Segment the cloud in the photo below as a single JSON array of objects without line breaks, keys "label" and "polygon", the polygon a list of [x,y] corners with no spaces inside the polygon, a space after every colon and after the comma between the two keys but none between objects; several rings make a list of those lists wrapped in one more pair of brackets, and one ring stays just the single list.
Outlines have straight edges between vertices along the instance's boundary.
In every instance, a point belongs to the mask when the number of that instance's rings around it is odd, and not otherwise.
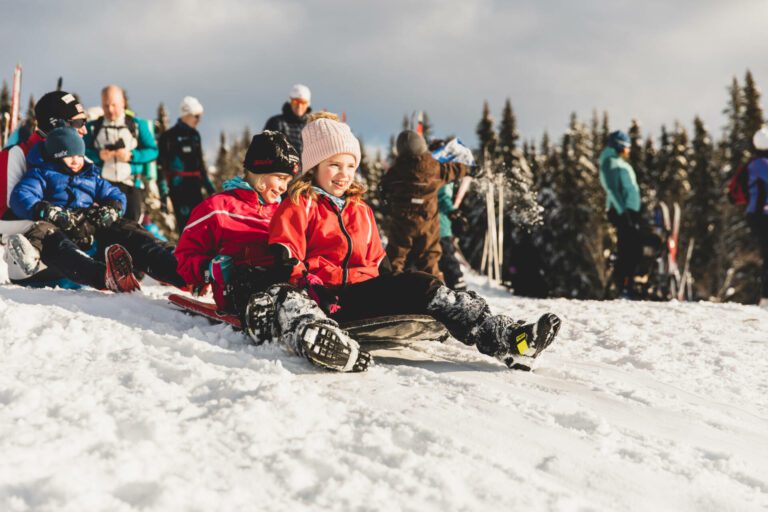
[{"label": "cloud", "polygon": [[762,44],[768,4],[760,0],[647,2],[452,0],[368,2],[345,0],[225,0],[214,2],[191,0],[112,2],[87,0],[53,3],[38,1],[6,3],[0,8],[0,33],[17,44],[0,55],[0,75],[8,78],[16,60],[25,65],[24,92],[38,96],[53,86],[58,75],[89,104],[98,103],[98,90],[109,81],[126,86],[133,106],[141,115],[153,116],[158,103],[164,101],[173,115],[182,96],[189,94],[199,97],[207,109],[201,128],[209,149],[215,147],[220,129],[238,134],[246,123],[258,131],[269,116],[278,112],[293,82],[307,83],[313,90],[313,107],[346,112],[353,129],[372,145],[386,145],[390,134],[399,130],[402,116],[420,108],[428,111],[438,134],[455,133],[472,142],[484,99],[498,116],[506,98],[511,97],[524,138],[538,137],[546,129],[558,136],[566,126],[571,110],[587,118],[594,108],[610,111],[613,126],[627,126],[631,118],[639,118],[647,130],[657,131],[660,123],[672,124],[676,118],[689,125],[694,114],[701,114],[713,130],[719,127],[729,79],[751,68],[759,84],[768,82],[768,65]]}]

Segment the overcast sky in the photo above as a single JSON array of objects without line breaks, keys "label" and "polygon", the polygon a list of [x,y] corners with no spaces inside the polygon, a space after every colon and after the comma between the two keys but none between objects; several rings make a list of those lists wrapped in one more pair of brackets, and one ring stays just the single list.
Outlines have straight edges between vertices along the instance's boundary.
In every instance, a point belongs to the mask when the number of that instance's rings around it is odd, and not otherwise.
[{"label": "overcast sky", "polygon": [[125,86],[136,114],[153,118],[159,101],[165,102],[174,120],[183,95],[198,96],[207,111],[200,127],[207,148],[214,149],[219,131],[240,132],[246,124],[258,132],[268,117],[279,112],[292,83],[303,82],[312,89],[313,108],[347,112],[349,124],[368,144],[386,146],[390,134],[398,132],[404,114],[421,109],[428,111],[437,134],[455,133],[473,144],[483,100],[488,99],[497,122],[505,98],[511,98],[522,137],[539,139],[544,129],[558,137],[565,128],[571,111],[588,120],[593,108],[610,112],[612,127],[626,128],[632,118],[638,118],[645,132],[658,133],[659,125],[679,120],[690,126],[694,115],[701,115],[711,130],[719,132],[724,122],[722,111],[727,97],[726,88],[735,74],[741,82],[748,67],[762,88],[768,85],[768,0],[520,1],[484,0],[389,0],[381,2],[358,0],[169,0],[95,1],[0,0],[0,77],[10,82],[13,66],[19,61],[24,67],[23,100],[55,88],[56,78],[64,76],[64,89],[79,93],[88,107],[99,103],[99,89],[108,82]]}]

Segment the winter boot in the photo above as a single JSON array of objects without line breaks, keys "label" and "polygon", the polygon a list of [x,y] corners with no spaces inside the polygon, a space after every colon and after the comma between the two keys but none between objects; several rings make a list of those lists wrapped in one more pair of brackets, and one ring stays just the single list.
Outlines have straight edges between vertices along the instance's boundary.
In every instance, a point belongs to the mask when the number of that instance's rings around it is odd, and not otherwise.
[{"label": "winter boot", "polygon": [[107,289],[116,293],[127,292],[132,292],[140,289],[140,285],[133,273],[133,269],[132,258],[125,248],[118,244],[109,245],[105,250],[105,258],[106,268],[105,281]]},{"label": "winter boot", "polygon": [[22,234],[15,234],[9,236],[7,240],[7,246],[9,254],[14,262],[26,275],[30,276],[36,273],[40,266],[40,251]]},{"label": "winter boot", "polygon": [[428,311],[439,321],[444,324],[454,338],[468,345],[475,345],[481,353],[495,357],[512,368],[529,370],[534,358],[552,342],[560,326],[560,319],[552,314],[544,314],[536,324],[526,324],[522,321],[516,322],[504,315],[491,315],[490,309],[486,301],[475,292],[454,291],[445,286],[440,286],[428,304]]},{"label": "winter boot", "polygon": [[541,316],[536,323],[524,323],[524,321],[514,321],[510,318],[503,315],[495,315],[488,318],[482,323],[476,333],[476,343],[480,352],[490,355],[504,362],[509,368],[530,371],[535,358],[552,343],[559,330],[561,323],[560,319],[554,314],[548,313]]},{"label": "winter boot", "polygon": [[327,317],[320,307],[306,294],[289,285],[274,285],[268,291],[276,305],[274,325],[278,339],[298,354],[305,357],[315,365],[331,370],[345,372],[356,372],[365,371],[372,362],[370,354],[361,350],[358,343],[339,328],[335,321]]},{"label": "winter boot", "polygon": [[256,345],[271,341],[274,337],[275,303],[272,296],[265,292],[251,294],[244,310],[242,322],[245,332]]}]

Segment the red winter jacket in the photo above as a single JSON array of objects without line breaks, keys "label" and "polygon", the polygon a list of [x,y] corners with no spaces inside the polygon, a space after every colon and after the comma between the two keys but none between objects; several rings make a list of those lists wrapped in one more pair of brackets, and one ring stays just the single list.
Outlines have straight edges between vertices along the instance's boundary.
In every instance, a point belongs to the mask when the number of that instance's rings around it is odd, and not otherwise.
[{"label": "red winter jacket", "polygon": [[328,197],[320,195],[316,198],[300,196],[299,204],[295,204],[289,199],[283,200],[269,227],[269,245],[279,244],[288,249],[290,256],[298,259],[300,263],[295,266],[290,281],[297,285],[305,270],[322,280],[325,286],[336,287],[368,280],[379,275],[379,265],[385,256],[372,211],[363,201],[348,201],[341,214]]},{"label": "red winter jacket", "polygon": [[[210,261],[217,255],[231,256],[234,264],[247,264],[257,266],[272,266],[274,259],[268,251],[267,239],[270,220],[278,209],[279,203],[260,205],[257,192],[241,189],[235,189],[215,194],[202,202],[192,212],[190,218],[183,231],[175,251],[175,255],[178,261],[177,271],[188,284],[199,285],[204,283],[204,273],[208,268]],[[225,309],[223,290],[217,283],[213,282],[214,299],[220,309]]]},{"label": "red winter jacket", "polygon": [[36,132],[30,136],[28,140],[10,148],[0,151],[0,218],[9,208],[9,203],[10,195],[14,187],[25,173],[27,168],[26,157],[33,146],[45,139]]}]

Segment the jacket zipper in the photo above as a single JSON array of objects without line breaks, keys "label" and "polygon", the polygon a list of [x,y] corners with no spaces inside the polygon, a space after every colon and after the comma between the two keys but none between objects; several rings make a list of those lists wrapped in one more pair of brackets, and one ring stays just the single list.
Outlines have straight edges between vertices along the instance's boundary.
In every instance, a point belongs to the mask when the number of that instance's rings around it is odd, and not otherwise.
[{"label": "jacket zipper", "polygon": [[341,229],[348,242],[348,249],[347,254],[342,264],[342,287],[346,286],[348,278],[348,267],[349,261],[351,257],[352,251],[352,241],[351,237],[347,231],[344,224],[342,217],[341,212],[337,207],[328,201],[331,206],[335,210],[339,223]]}]

